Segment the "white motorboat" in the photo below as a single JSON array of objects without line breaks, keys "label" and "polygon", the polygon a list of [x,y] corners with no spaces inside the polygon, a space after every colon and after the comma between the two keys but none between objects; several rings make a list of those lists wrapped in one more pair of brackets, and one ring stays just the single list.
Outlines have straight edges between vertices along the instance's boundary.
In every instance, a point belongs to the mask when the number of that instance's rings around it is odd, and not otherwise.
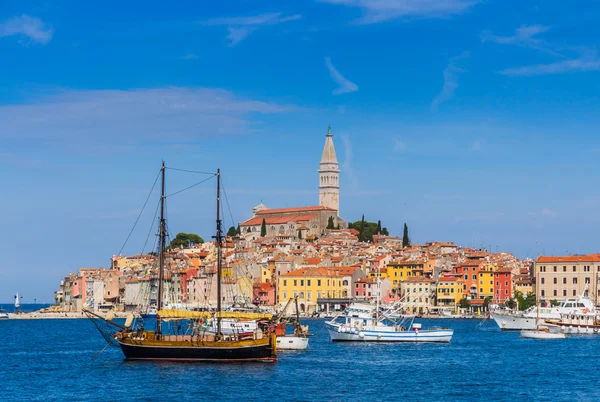
[{"label": "white motorboat", "polygon": [[563,315],[567,314],[582,313],[586,314],[590,312],[594,315],[596,314],[596,309],[592,300],[585,296],[587,292],[587,287],[578,299],[570,299],[562,301],[559,306],[553,307],[544,307],[534,306],[524,311],[515,311],[503,308],[499,308],[492,311],[490,315],[503,331],[518,330],[535,330],[539,320],[561,320]]},{"label": "white motorboat", "polygon": [[381,342],[449,342],[454,334],[452,329],[438,327],[423,329],[420,323],[414,323],[414,316],[408,323],[406,319],[398,323],[390,320],[380,315],[375,306],[358,303],[354,303],[347,307],[345,314],[325,323],[332,341]]},{"label": "white motorboat", "polygon": [[597,317],[595,312],[588,311],[584,312],[579,312],[568,314],[562,314],[560,320],[546,320],[545,324],[551,332],[566,334],[597,335],[600,334],[600,322]]},{"label": "white motorboat", "polygon": [[534,330],[525,330],[521,331],[521,338],[540,339],[540,340],[553,339],[562,339],[567,338],[567,334],[560,332],[552,332],[546,327],[541,326]]},{"label": "white motorboat", "polygon": [[9,319],[9,315],[7,311],[6,310],[0,309],[0,320],[7,319]]}]

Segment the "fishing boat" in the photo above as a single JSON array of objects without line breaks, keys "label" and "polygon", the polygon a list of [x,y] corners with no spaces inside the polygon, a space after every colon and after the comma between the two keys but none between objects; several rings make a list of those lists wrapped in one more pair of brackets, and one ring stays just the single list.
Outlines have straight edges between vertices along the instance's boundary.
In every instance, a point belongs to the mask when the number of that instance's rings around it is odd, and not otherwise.
[{"label": "fishing boat", "polygon": [[538,323],[536,329],[532,330],[522,330],[520,334],[521,339],[522,338],[537,339],[541,340],[552,339],[563,339],[567,337],[565,333],[559,332],[551,332],[547,326],[541,325],[539,323],[539,302],[538,304],[537,315],[536,319]]},{"label": "fishing boat", "polygon": [[298,298],[296,296],[294,299],[290,299],[282,311],[282,316],[284,316],[288,306],[290,305],[291,300],[295,300],[296,315],[295,320],[292,324],[293,326],[293,333],[290,334],[286,333],[286,323],[282,323],[282,332],[277,333],[277,350],[306,350],[308,346],[310,334],[308,332],[308,326],[303,326],[300,322],[298,302]]},{"label": "fishing boat", "polygon": [[[268,314],[222,311],[222,291],[221,284],[223,275],[222,258],[222,250],[224,239],[220,214],[221,203],[220,190],[220,170],[215,174],[217,181],[216,233],[217,259],[217,311],[203,311],[169,310],[163,308],[163,285],[165,266],[165,254],[167,233],[165,215],[165,166],[164,161],[161,168],[162,183],[159,226],[159,251],[158,255],[159,267],[156,325],[155,330],[148,330],[142,327],[133,328],[133,315],[129,315],[124,325],[116,323],[109,317],[103,320],[120,329],[113,337],[127,359],[146,360],[198,361],[231,362],[260,361],[276,362],[277,358],[276,336],[271,323],[272,316]],[[223,319],[252,320],[257,322],[257,329],[249,332],[223,333]],[[203,330],[203,325],[208,319],[216,323],[216,332]],[[187,321],[187,326],[191,331],[181,331],[184,326],[183,321]],[[88,311],[87,315],[98,317],[98,315]]]},{"label": "fishing boat", "polygon": [[405,318],[398,321],[390,317],[407,306],[402,304],[394,305],[385,312],[380,311],[380,274],[377,278],[376,305],[361,303],[352,303],[346,309],[343,315],[325,323],[327,329],[333,342],[343,341],[362,342],[440,342],[445,343],[450,342],[453,335],[453,330],[449,328],[434,327],[423,329],[421,323],[414,323],[415,317]]}]

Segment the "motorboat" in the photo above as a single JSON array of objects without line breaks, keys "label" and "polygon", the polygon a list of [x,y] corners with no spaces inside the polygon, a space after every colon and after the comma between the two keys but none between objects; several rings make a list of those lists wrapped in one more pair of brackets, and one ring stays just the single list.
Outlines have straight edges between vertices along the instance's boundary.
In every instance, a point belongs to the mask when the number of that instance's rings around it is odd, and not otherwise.
[{"label": "motorboat", "polygon": [[534,330],[525,330],[521,331],[520,337],[522,338],[537,339],[541,340],[552,339],[562,339],[567,338],[567,334],[560,332],[551,332],[548,327],[538,326],[538,328]]},{"label": "motorboat", "polygon": [[9,315],[7,311],[6,310],[0,309],[0,320],[7,319],[9,319]]},{"label": "motorboat", "polygon": [[368,304],[354,303],[348,306],[344,314],[331,321],[324,323],[333,342],[342,341],[365,342],[440,342],[447,343],[452,339],[453,329],[437,327],[423,329],[421,323],[414,323],[414,316],[410,319],[404,319],[399,322],[386,317],[379,312],[378,307]]},{"label": "motorboat", "polygon": [[534,330],[537,328],[538,320],[561,320],[563,315],[583,313],[584,314],[590,313],[595,316],[596,310],[593,301],[586,296],[587,288],[583,292],[577,299],[570,299],[562,301],[558,306],[552,307],[546,307],[534,306],[524,311],[516,311],[504,308],[498,308],[493,310],[490,314],[491,317],[503,331],[520,330]]}]

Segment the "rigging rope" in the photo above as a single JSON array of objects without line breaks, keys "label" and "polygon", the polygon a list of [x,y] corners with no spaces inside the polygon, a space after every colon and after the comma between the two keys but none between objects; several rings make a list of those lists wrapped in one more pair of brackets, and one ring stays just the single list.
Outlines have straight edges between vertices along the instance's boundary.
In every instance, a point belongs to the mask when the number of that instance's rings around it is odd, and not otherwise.
[{"label": "rigging rope", "polygon": [[208,178],[194,184],[181,190],[175,192],[166,196],[166,198],[173,196],[190,189],[207,181],[211,179],[217,175],[215,174],[212,175],[212,176]]},{"label": "rigging rope", "polygon": [[158,174],[157,175],[153,185],[139,214],[136,220],[123,245],[119,251],[118,255],[121,255],[122,252],[125,247],[135,228],[148,202],[153,192],[159,177],[160,177],[161,171],[160,170]]},{"label": "rigging rope", "polygon": [[160,207],[160,199],[159,202],[157,204],[157,208],[156,208],[154,216],[151,223],[150,228],[143,247],[142,249],[142,253],[140,254],[144,254],[145,249],[151,234],[154,224],[156,218]]},{"label": "rigging rope", "polygon": [[177,171],[192,173],[201,174],[211,175],[215,175],[215,173],[213,172],[207,172],[197,171],[182,169],[167,167],[165,168],[167,169]]}]

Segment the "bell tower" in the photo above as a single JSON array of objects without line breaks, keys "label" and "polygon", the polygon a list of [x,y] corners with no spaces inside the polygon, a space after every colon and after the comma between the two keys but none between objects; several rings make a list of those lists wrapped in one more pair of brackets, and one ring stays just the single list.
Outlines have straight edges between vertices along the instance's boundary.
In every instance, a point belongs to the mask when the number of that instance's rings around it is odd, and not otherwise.
[{"label": "bell tower", "polygon": [[319,205],[334,209],[337,211],[337,215],[339,216],[339,165],[337,160],[330,126],[329,125],[319,169]]}]

